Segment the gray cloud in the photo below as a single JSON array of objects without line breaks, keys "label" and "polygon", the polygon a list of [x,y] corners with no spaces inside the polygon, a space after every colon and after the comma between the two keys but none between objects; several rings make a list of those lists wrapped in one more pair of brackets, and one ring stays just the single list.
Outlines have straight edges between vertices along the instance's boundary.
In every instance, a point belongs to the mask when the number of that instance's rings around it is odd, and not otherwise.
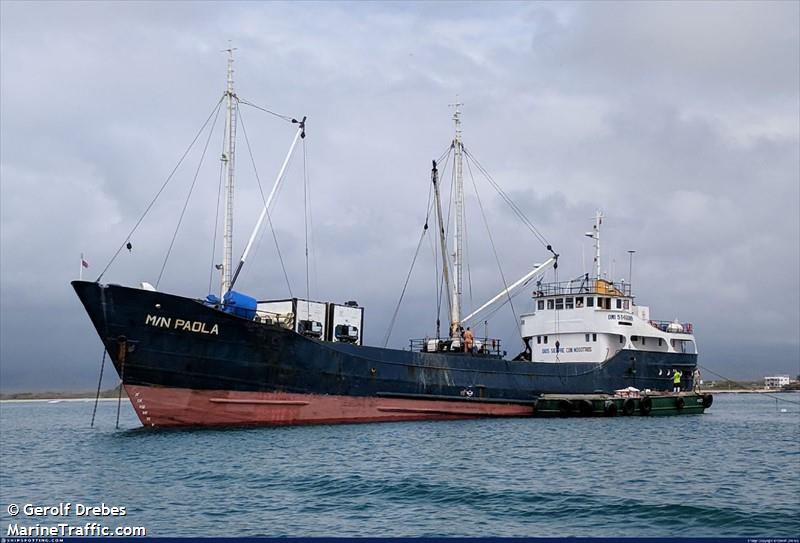
[{"label": "gray cloud", "polygon": [[[307,153],[313,208],[312,298],[359,301],[367,306],[367,340],[381,343],[425,218],[430,161],[444,150],[453,134],[448,103],[463,100],[465,143],[562,254],[561,279],[579,275],[591,257],[583,234],[596,207],[606,211],[604,255],[616,278],[627,275],[627,249],[636,249],[633,278],[640,302],[651,306],[654,316],[694,321],[705,365],[734,378],[800,370],[799,246],[800,242],[800,70],[797,3],[418,3],[225,3],[195,3],[1,3],[0,10],[0,184],[1,317],[0,368],[3,389],[68,387],[91,389],[101,348],[67,282],[77,275],[79,252],[87,252],[95,275],[114,252],[221,95],[224,85],[224,48],[229,38],[237,48],[236,80],[240,96],[280,112],[309,116]],[[204,296],[208,284],[221,140],[214,138],[160,287],[190,296]],[[134,238],[134,252],[122,254],[103,280],[132,284],[156,279],[199,157],[193,152]],[[301,152],[293,162],[273,216],[295,295],[305,295]],[[507,278],[517,277],[547,255],[483,182],[476,178]],[[427,240],[391,341],[394,346],[433,332],[433,256]],[[263,184],[270,184],[292,136],[292,127],[244,106],[242,110]],[[475,306],[502,287],[474,197],[469,197],[470,268]],[[239,286],[263,298],[288,294],[268,231]],[[240,143],[236,227],[238,255],[259,211],[260,197],[245,146]],[[504,310],[488,325],[514,350],[518,346],[511,311]],[[529,306],[522,295],[514,301],[517,314]]]}]

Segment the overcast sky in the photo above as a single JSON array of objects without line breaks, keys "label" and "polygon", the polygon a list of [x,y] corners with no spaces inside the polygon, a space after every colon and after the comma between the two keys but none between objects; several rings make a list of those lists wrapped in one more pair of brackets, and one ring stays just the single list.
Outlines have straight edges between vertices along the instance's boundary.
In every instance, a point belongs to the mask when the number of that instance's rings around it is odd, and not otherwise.
[{"label": "overcast sky", "polygon": [[[703,367],[737,379],[800,371],[800,50],[798,2],[376,3],[0,2],[0,121],[1,240],[0,389],[93,389],[103,347],[69,284],[78,275],[80,252],[86,253],[92,280],[103,269],[223,94],[228,40],[236,47],[236,89],[241,98],[284,114],[309,117],[305,150],[298,148],[272,216],[294,296],[305,296],[303,157],[305,151],[312,217],[310,296],[320,300],[356,300],[366,307],[366,343],[381,345],[424,223],[430,183],[430,161],[445,151],[453,135],[451,102],[462,101],[464,143],[562,256],[558,279],[569,279],[588,271],[592,257],[588,231],[595,208],[604,211],[603,268],[615,279],[631,280],[639,303],[650,306],[652,317],[694,323]],[[221,147],[220,116],[159,289],[194,297],[208,294]],[[132,239],[133,252],[123,251],[102,280],[122,284],[155,283],[205,143],[204,135]],[[477,172],[473,172],[506,280],[510,283],[548,255]],[[403,349],[408,339],[434,333],[435,289],[431,240],[426,239],[389,344]],[[466,176],[470,283],[464,305],[475,308],[502,287],[468,172]],[[293,135],[293,127],[256,109],[241,107],[261,183],[270,186]],[[268,230],[236,287],[259,298],[284,298],[289,292]],[[239,140],[234,255],[239,255],[258,215],[261,198],[245,143]],[[511,355],[522,349],[510,308],[503,309],[489,324],[489,333],[503,338]],[[528,292],[514,300],[517,314],[531,309]],[[630,278],[627,250],[636,250]]]}]

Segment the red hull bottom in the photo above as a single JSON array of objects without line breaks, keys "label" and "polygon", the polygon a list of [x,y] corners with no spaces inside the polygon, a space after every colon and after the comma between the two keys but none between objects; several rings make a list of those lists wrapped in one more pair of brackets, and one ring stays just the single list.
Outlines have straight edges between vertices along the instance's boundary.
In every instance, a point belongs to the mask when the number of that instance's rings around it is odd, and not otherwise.
[{"label": "red hull bottom", "polygon": [[455,401],[406,399],[282,393],[278,392],[246,392],[153,387],[134,385],[124,385],[137,415],[144,426],[151,427],[263,425],[268,426],[423,420],[439,420],[490,417],[521,417],[533,415],[533,407],[524,405],[491,403],[481,403],[473,400]]}]

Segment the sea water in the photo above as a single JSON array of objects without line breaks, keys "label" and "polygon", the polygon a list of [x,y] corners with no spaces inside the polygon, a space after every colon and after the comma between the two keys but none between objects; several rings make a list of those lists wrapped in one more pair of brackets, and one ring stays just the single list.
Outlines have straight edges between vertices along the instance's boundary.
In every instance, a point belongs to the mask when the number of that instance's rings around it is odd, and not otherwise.
[{"label": "sea water", "polygon": [[[128,403],[123,403],[119,430],[115,429],[116,402],[100,401],[95,428],[89,428],[93,402],[5,402],[0,405],[0,526],[4,537],[9,525],[54,524],[65,520],[51,516],[8,515],[9,504],[47,506],[72,503],[70,522],[96,521],[109,526],[143,526],[151,536],[708,536],[798,537],[800,528],[800,395],[782,394],[783,399],[752,395],[718,395],[707,414],[694,416],[549,419],[495,419],[263,428],[156,430],[142,429]],[[125,508],[125,516],[74,517],[75,504]]]}]

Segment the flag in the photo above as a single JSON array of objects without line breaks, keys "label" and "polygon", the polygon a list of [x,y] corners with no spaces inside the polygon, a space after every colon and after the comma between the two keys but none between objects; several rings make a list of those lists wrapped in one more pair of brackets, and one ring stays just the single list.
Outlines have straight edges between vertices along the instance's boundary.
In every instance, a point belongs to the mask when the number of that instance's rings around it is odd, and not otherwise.
[{"label": "flag", "polygon": [[81,254],[81,266],[84,268],[89,268],[89,264],[87,260]]}]

